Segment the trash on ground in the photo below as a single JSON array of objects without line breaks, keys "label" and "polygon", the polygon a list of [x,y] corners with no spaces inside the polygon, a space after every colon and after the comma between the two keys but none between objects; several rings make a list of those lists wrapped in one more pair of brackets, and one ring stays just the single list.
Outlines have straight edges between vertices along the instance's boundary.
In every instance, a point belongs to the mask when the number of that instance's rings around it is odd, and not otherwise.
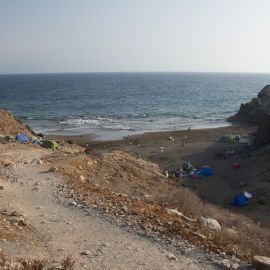
[{"label": "trash on ground", "polygon": [[240,141],[241,137],[241,135],[239,134],[229,134],[231,135],[223,136],[219,139],[220,142],[224,142],[228,143],[233,144]]},{"label": "trash on ground", "polygon": [[240,139],[239,142],[240,144],[244,144],[251,145],[251,142],[249,138],[244,137]]},{"label": "trash on ground", "polygon": [[164,171],[165,176],[168,178],[180,178],[188,176],[190,176],[195,179],[201,179],[205,177],[206,176],[212,176],[213,174],[213,170],[211,167],[207,166],[205,166],[201,168],[194,168],[190,162],[189,161],[185,161],[180,169],[176,170],[172,170],[168,169]]},{"label": "trash on ground", "polygon": [[199,179],[203,178],[203,175],[201,170],[194,169],[189,173],[189,177],[190,176],[195,179]]},{"label": "trash on ground", "polygon": [[247,199],[248,199],[252,198],[252,194],[248,192],[244,191],[243,194]]},{"label": "trash on ground", "polygon": [[43,140],[44,139],[33,136],[31,142],[33,143],[31,144],[38,145],[42,145],[43,141]]},{"label": "trash on ground", "polygon": [[4,141],[7,142],[12,142],[16,140],[16,136],[8,135],[10,136],[5,136]]},{"label": "trash on ground", "polygon": [[237,162],[233,164],[232,167],[234,169],[240,169],[241,167],[240,163]]},{"label": "trash on ground", "polygon": [[180,171],[176,171],[175,173],[175,177],[178,178],[180,178],[184,176],[182,172]]},{"label": "trash on ground", "polygon": [[204,166],[203,168],[199,169],[194,169],[189,173],[189,177],[190,176],[195,179],[201,179],[206,176],[212,176],[213,174],[213,170],[212,168],[208,166]]},{"label": "trash on ground", "polygon": [[182,166],[183,171],[188,172],[192,170],[193,168],[193,167],[189,161],[185,161]]}]

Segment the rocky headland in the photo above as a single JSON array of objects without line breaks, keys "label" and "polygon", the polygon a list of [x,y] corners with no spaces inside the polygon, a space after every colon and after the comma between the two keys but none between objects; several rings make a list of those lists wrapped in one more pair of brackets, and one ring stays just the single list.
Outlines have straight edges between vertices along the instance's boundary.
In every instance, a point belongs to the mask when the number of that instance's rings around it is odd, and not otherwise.
[{"label": "rocky headland", "polygon": [[234,123],[247,124],[253,125],[259,127],[255,135],[255,144],[260,145],[270,144],[270,85],[266,85],[259,93],[257,97],[252,99],[249,103],[242,104],[238,112],[233,116],[228,119],[230,121]]}]

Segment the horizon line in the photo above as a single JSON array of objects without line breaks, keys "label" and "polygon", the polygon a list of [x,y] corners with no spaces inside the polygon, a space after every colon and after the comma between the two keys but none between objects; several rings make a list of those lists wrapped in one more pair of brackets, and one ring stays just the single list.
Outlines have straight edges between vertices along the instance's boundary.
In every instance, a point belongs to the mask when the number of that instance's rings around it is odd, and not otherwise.
[{"label": "horizon line", "polygon": [[251,71],[247,72],[243,71],[81,71],[83,72],[77,71],[79,72],[76,71],[72,72],[34,72],[14,73],[0,73],[0,76],[7,75],[51,75],[56,74],[54,75],[61,74],[111,74],[135,74],[133,73],[139,74],[143,74],[147,73],[151,74],[156,73],[190,73],[205,74],[209,73],[220,74],[263,74],[267,75],[268,73],[270,76],[270,71],[268,72],[257,72]]}]

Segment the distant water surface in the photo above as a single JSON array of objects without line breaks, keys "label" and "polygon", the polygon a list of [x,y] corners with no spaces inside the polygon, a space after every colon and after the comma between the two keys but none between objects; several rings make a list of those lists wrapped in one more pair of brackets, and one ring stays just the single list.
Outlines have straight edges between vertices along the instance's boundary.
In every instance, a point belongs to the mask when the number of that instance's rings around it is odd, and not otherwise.
[{"label": "distant water surface", "polygon": [[156,131],[177,129],[215,127],[230,125],[225,119],[237,111],[241,103],[249,101],[253,97],[266,85],[270,83],[270,74],[188,73],[84,73],[80,74],[46,74],[12,75],[0,75],[0,107],[11,111],[20,119],[38,132],[50,134],[73,135],[91,133],[102,139],[116,139],[129,134],[142,133],[146,131]]}]

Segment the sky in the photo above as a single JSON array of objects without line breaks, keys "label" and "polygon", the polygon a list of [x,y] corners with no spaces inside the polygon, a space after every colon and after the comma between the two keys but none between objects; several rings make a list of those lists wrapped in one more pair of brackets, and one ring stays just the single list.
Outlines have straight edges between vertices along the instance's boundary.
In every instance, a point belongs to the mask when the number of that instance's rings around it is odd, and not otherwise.
[{"label": "sky", "polygon": [[91,0],[0,0],[0,74],[19,73],[89,72],[243,72],[270,73],[270,0],[264,0]]}]

